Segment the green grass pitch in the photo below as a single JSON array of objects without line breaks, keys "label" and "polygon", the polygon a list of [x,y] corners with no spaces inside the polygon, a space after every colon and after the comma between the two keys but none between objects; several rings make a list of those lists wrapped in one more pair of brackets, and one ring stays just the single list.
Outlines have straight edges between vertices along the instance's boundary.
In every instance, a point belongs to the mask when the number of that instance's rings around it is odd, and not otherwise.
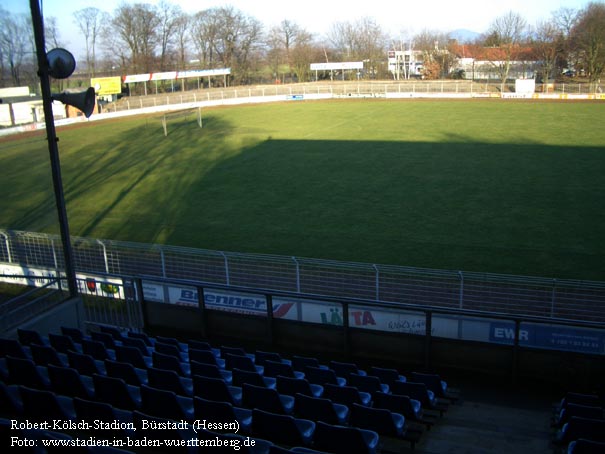
[{"label": "green grass pitch", "polygon": [[[472,271],[597,280],[605,278],[605,102],[558,102],[489,100],[435,101],[344,100],[340,101],[305,101],[203,109],[203,129],[197,125],[197,111],[168,118],[168,134],[165,138],[160,115],[95,122],[57,129],[71,235],[224,250]],[[0,228],[58,233],[45,134],[40,132],[0,140]]]}]

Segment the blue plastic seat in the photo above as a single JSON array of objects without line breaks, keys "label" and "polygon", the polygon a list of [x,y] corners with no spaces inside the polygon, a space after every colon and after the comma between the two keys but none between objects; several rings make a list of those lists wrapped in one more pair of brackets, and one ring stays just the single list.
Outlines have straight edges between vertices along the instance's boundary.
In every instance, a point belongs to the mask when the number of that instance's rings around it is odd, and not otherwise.
[{"label": "blue plastic seat", "polygon": [[295,400],[293,396],[285,395],[279,393],[274,389],[244,383],[242,386],[242,405],[247,408],[258,408],[270,412],[280,414],[290,414],[293,412]]},{"label": "blue plastic seat", "polygon": [[[188,349],[205,350],[214,352],[215,350],[211,345],[209,342],[200,340],[193,339],[189,339],[187,342]],[[220,355],[220,350],[216,350],[216,355]]]},{"label": "blue plastic seat", "polygon": [[156,336],[155,339],[156,343],[160,342],[164,344],[170,344],[176,347],[179,351],[184,352],[186,352],[188,348],[187,344],[183,343],[182,343],[177,339],[172,337],[162,336]]},{"label": "blue plastic seat", "polygon": [[190,361],[191,374],[192,376],[197,375],[214,378],[220,379],[224,380],[227,384],[232,384],[232,372],[224,369],[219,368],[217,365],[198,362],[196,361]]},{"label": "blue plastic seat", "polygon": [[384,408],[394,412],[399,413],[409,420],[423,422],[422,420],[423,412],[421,403],[417,400],[412,399],[408,396],[393,394],[389,394],[378,392],[373,395],[373,406],[376,408]]},{"label": "blue plastic seat", "polygon": [[603,454],[605,451],[605,442],[599,442],[580,438],[580,439],[572,441],[568,446],[567,454]]},{"label": "blue plastic seat", "polygon": [[295,407],[297,417],[308,419],[314,421],[322,421],[329,424],[333,424],[346,425],[349,417],[349,409],[346,405],[335,403],[328,399],[307,396],[302,394],[295,394]]},{"label": "blue plastic seat", "polygon": [[153,339],[149,337],[146,333],[140,332],[128,331],[126,337],[130,338],[139,339],[143,341],[147,347],[153,347],[154,341]]},{"label": "blue plastic seat", "polygon": [[582,405],[577,404],[569,403],[560,412],[555,421],[555,426],[560,427],[564,424],[569,421],[570,418],[574,416],[592,419],[604,419],[604,411],[602,407],[598,407]]},{"label": "blue plastic seat", "polygon": [[94,359],[102,361],[106,359],[116,359],[109,352],[106,347],[104,343],[98,340],[88,339],[83,339],[81,343],[82,353],[92,356]]},{"label": "blue plastic seat", "polygon": [[51,385],[52,390],[57,394],[72,397],[79,397],[85,399],[90,399],[94,397],[94,388],[91,377],[83,376],[75,369],[68,367],[62,367],[49,364],[47,370]]},{"label": "blue plastic seat", "polygon": [[601,419],[592,419],[573,416],[562,427],[557,433],[555,440],[556,443],[561,445],[566,446],[572,441],[582,438],[599,442],[605,442],[605,420]]},{"label": "blue plastic seat", "polygon": [[264,376],[273,377],[282,376],[294,378],[299,379],[305,379],[304,373],[299,371],[295,371],[290,364],[270,360],[266,360],[264,364]]},{"label": "blue plastic seat", "polygon": [[8,374],[7,379],[9,384],[14,384],[23,385],[27,387],[39,389],[50,389],[50,382],[47,376],[43,372],[42,366],[37,367],[32,360],[19,358],[14,358],[9,355],[6,359],[7,372]]},{"label": "blue plastic seat", "polygon": [[26,386],[19,386],[19,392],[23,406],[23,416],[29,419],[40,421],[48,421],[54,419],[59,419],[63,420],[70,419],[74,419],[75,415],[72,402],[70,398],[63,396],[57,396],[54,392],[47,390],[34,389]]},{"label": "blue plastic seat", "polygon": [[153,365],[153,361],[151,357],[143,355],[139,349],[135,347],[121,345],[115,348],[115,360],[132,364],[135,368],[146,369]]},{"label": "blue plastic seat", "polygon": [[163,354],[153,350],[152,355],[152,366],[161,369],[173,370],[179,375],[185,377],[191,377],[191,369],[189,363],[181,361],[175,356]]},{"label": "blue plastic seat", "polygon": [[362,391],[372,394],[378,392],[389,393],[389,385],[382,383],[378,377],[369,375],[361,375],[353,373],[348,375],[347,379],[350,386],[353,386]]},{"label": "blue plastic seat", "polygon": [[105,374],[105,369],[102,362],[93,358],[93,356],[87,354],[69,351],[67,353],[68,362],[68,366],[75,369],[82,375],[86,375],[91,376],[94,374]]},{"label": "blue plastic seat", "polygon": [[225,369],[225,360],[216,356],[212,351],[208,350],[203,350],[190,348],[188,352],[189,362],[197,361],[197,362],[215,365],[220,368]]},{"label": "blue plastic seat", "polygon": [[270,361],[282,363],[287,364],[291,366],[293,361],[283,358],[278,352],[273,352],[260,350],[256,350],[255,355],[255,362],[256,364],[264,366],[266,361]]},{"label": "blue plastic seat", "polygon": [[105,325],[98,325],[100,332],[110,334],[114,340],[115,341],[122,341],[125,336],[124,337],[124,333],[122,330],[115,326]]},{"label": "blue plastic seat", "polygon": [[343,426],[326,424],[320,421],[316,423],[314,437],[314,448],[319,450],[337,454],[375,454],[379,443],[379,435],[375,432],[369,430]]},{"label": "blue plastic seat", "polygon": [[147,370],[134,367],[132,364],[125,362],[105,360],[104,365],[105,363],[106,374],[111,377],[123,379],[128,385],[139,386],[148,382]]},{"label": "blue plastic seat", "polygon": [[151,356],[151,352],[144,340],[140,338],[132,337],[127,336],[121,341],[123,346],[134,347],[140,350],[141,354],[144,356]]},{"label": "blue plastic seat", "polygon": [[121,343],[119,344],[115,341],[113,336],[109,333],[100,331],[91,331],[91,340],[102,342],[106,349],[115,349],[116,345],[121,345]]},{"label": "blue plastic seat", "polygon": [[433,392],[427,389],[425,383],[405,382],[394,382],[391,391],[393,394],[406,395],[413,399],[420,401],[424,408],[434,408],[436,405],[436,398]]},{"label": "blue plastic seat", "polygon": [[147,368],[148,384],[149,386],[173,392],[178,395],[190,397],[193,395],[193,384],[191,379],[180,376],[173,370],[160,369],[153,367]]},{"label": "blue plastic seat", "polygon": [[15,358],[27,359],[31,359],[31,353],[27,347],[22,346],[20,342],[16,339],[0,338],[0,358],[3,358],[7,356],[11,356]]},{"label": "blue plastic seat", "polygon": [[60,329],[62,334],[67,336],[69,337],[75,342],[79,344],[81,343],[83,339],[87,337],[84,334],[79,328],[75,327],[73,327],[61,326]]},{"label": "blue plastic seat", "polygon": [[13,418],[22,416],[22,411],[23,409],[18,385],[7,385],[0,379],[0,415]]},{"label": "blue plastic seat", "polygon": [[324,387],[324,392],[323,397],[327,398],[335,402],[340,403],[349,407],[355,403],[363,405],[370,406],[372,401],[372,396],[368,393],[361,391],[354,387],[350,386],[341,386],[330,384],[326,384]]},{"label": "blue plastic seat", "polygon": [[438,374],[430,374],[424,373],[412,372],[410,377],[410,381],[418,383],[423,383],[428,387],[426,388],[430,390],[434,393],[436,397],[440,397],[444,398],[447,397],[448,386],[446,381],[442,380]]},{"label": "blue plastic seat", "polygon": [[256,365],[252,359],[248,356],[243,356],[230,353],[223,353],[222,357],[225,361],[225,368],[229,370],[238,369],[258,373],[262,375],[264,372],[264,367]]},{"label": "blue plastic seat", "polygon": [[398,370],[391,368],[385,368],[374,366],[370,368],[369,375],[375,376],[379,378],[381,382],[387,384],[391,386],[393,382],[399,381],[403,382],[407,381],[407,378],[399,373]]},{"label": "blue plastic seat", "polygon": [[300,379],[282,376],[278,375],[276,378],[276,388],[281,394],[295,395],[298,393],[314,397],[322,397],[324,390],[323,385],[313,384],[305,379]]},{"label": "blue plastic seat", "polygon": [[176,358],[180,361],[187,361],[188,357],[183,353],[181,351],[177,346],[171,343],[166,343],[156,340],[154,346],[153,351],[166,355],[170,355]]},{"label": "blue plastic seat", "polygon": [[44,345],[48,345],[48,342],[46,338],[42,336],[39,332],[34,330],[24,329],[19,328],[17,331],[18,339],[22,346],[28,346],[32,344]]},{"label": "blue plastic seat", "polygon": [[189,421],[194,420],[194,412],[192,399],[182,396],[178,396],[172,391],[160,389],[147,385],[141,385],[140,389],[141,397],[141,412],[154,416],[166,418],[178,421],[184,420]]},{"label": "blue plastic seat", "polygon": [[95,400],[105,402],[116,408],[127,410],[132,410],[139,409],[141,405],[141,399],[139,387],[128,385],[123,379],[94,374],[92,377],[95,389]]},{"label": "blue plastic seat", "polygon": [[248,371],[236,368],[231,371],[232,373],[232,379],[233,385],[238,386],[243,386],[244,383],[252,384],[252,385],[274,389],[276,388],[276,378],[270,377],[265,377],[260,374],[256,372]]},{"label": "blue plastic seat", "polygon": [[345,377],[352,373],[360,375],[368,375],[364,370],[359,369],[357,365],[353,363],[331,360],[329,364],[329,368],[335,371],[338,376]]},{"label": "blue plastic seat", "polygon": [[31,344],[30,348],[33,360],[37,365],[46,366],[50,364],[58,366],[67,366],[68,364],[67,359],[65,355],[60,356],[59,354],[52,346],[48,345]]},{"label": "blue plastic seat", "polygon": [[346,378],[337,376],[333,370],[326,368],[315,367],[311,366],[308,366],[304,369],[305,377],[309,382],[322,385],[328,384],[332,384],[340,386],[346,386]]},{"label": "blue plastic seat", "polygon": [[319,360],[317,358],[294,355],[291,361],[293,368],[298,371],[305,372],[306,367],[311,367],[322,368],[327,369],[328,367],[324,365],[320,364]]},{"label": "blue plastic seat", "polygon": [[193,400],[195,419],[200,420],[206,419],[213,422],[227,423],[235,421],[239,422],[239,429],[245,433],[251,433],[252,417],[252,410],[233,406],[230,402],[210,400],[195,396]]},{"label": "blue plastic seat", "polygon": [[315,423],[309,420],[296,418],[290,415],[276,414],[256,408],[252,410],[252,429],[255,434],[261,437],[269,440],[275,443],[284,444],[289,446],[310,445],[312,441],[315,428]]},{"label": "blue plastic seat", "polygon": [[242,406],[242,389],[239,387],[227,385],[223,380],[217,378],[213,378],[194,375],[193,378],[194,395],[209,400],[225,401],[237,406]]},{"label": "blue plastic seat", "polygon": [[226,354],[228,354],[240,356],[247,356],[253,359],[254,355],[247,353],[244,348],[239,347],[235,347],[222,345],[220,348],[221,357],[223,357],[224,358]]},{"label": "blue plastic seat", "polygon": [[[75,413],[77,419],[90,422],[97,420],[110,423],[117,419],[120,423],[127,424],[132,422],[132,412],[118,409],[113,407],[107,403],[84,399],[77,397],[73,397],[73,406]],[[120,427],[113,429],[103,429],[103,432],[117,438],[123,438],[126,436],[132,436],[132,430]],[[91,428],[91,434],[98,433],[97,429]]]},{"label": "blue plastic seat", "polygon": [[75,351],[79,351],[82,349],[76,345],[72,338],[66,335],[55,334],[50,332],[48,335],[49,343],[57,352],[66,354],[68,350]]},{"label": "blue plastic seat", "polygon": [[356,427],[373,431],[381,435],[399,438],[403,437],[405,433],[405,417],[398,413],[394,413],[387,409],[379,408],[374,408],[357,404],[353,404],[351,408],[350,425]]}]

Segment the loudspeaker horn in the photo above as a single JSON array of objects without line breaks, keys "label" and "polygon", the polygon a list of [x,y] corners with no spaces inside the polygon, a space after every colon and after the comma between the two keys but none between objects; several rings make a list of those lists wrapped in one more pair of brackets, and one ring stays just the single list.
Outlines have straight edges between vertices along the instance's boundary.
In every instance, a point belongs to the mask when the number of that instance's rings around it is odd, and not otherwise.
[{"label": "loudspeaker horn", "polygon": [[95,104],[95,91],[93,87],[89,87],[87,90],[79,92],[65,92],[51,95],[52,100],[56,100],[62,102],[63,104],[70,105],[77,108],[82,111],[87,118],[89,118],[93,112]]},{"label": "loudspeaker horn", "polygon": [[74,71],[76,66],[76,62],[74,57],[68,50],[61,48],[55,48],[47,53],[47,57],[49,65],[49,73],[53,78],[60,79],[68,78]]}]

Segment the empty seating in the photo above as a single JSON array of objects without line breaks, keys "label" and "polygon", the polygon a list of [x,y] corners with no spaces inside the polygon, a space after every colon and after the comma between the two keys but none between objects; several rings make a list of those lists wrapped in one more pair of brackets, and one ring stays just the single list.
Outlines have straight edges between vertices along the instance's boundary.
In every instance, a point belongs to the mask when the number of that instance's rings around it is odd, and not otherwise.
[{"label": "empty seating", "polygon": [[14,339],[0,338],[0,358],[3,358],[7,356],[11,356],[15,358],[27,359],[31,359],[31,355],[27,353],[25,349],[18,340]]},{"label": "empty seating", "polygon": [[147,347],[153,347],[153,342],[151,338],[145,333],[134,332],[129,330],[126,337],[131,338],[139,339],[143,341]]},{"label": "empty seating", "polygon": [[205,399],[198,397],[193,397],[194,410],[196,419],[207,419],[210,421],[223,423],[236,421],[240,424],[240,429],[245,433],[250,433],[252,421],[252,413],[250,409],[235,407],[230,403],[225,401],[216,401]]},{"label": "empty seating", "polygon": [[605,420],[599,420],[572,416],[569,420],[558,432],[556,436],[555,443],[566,446],[572,441],[582,438],[599,442],[605,442]]},{"label": "empty seating", "polygon": [[258,408],[272,413],[283,414],[291,414],[293,411],[295,400],[293,396],[279,394],[276,390],[252,385],[245,383],[242,387],[242,405],[247,408]]},{"label": "empty seating", "polygon": [[144,340],[140,338],[132,337],[124,337],[122,341],[122,346],[134,347],[140,350],[143,356],[151,356],[150,350]]},{"label": "empty seating", "polygon": [[45,366],[51,364],[58,366],[65,366],[68,364],[66,359],[62,359],[54,348],[49,345],[30,344],[30,348],[31,352],[33,361],[38,365]]},{"label": "empty seating", "polygon": [[295,395],[298,393],[314,397],[321,397],[324,390],[323,386],[311,383],[307,380],[288,377],[278,375],[276,378],[276,389],[281,393],[291,395]]},{"label": "empty seating", "polygon": [[282,357],[279,353],[260,350],[255,351],[255,363],[259,365],[263,365],[264,367],[266,361],[270,361],[282,363],[292,365],[291,361]]},{"label": "empty seating", "polygon": [[598,407],[590,406],[568,403],[560,412],[555,421],[555,426],[560,427],[567,422],[573,416],[586,418],[593,419],[604,419],[604,411],[602,407]]},{"label": "empty seating", "polygon": [[318,450],[338,454],[375,454],[378,446],[379,438],[377,433],[369,430],[343,426],[326,424],[320,421],[316,423],[314,435],[314,448]]},{"label": "empty seating", "polygon": [[105,372],[105,370],[102,366],[103,363],[94,359],[93,356],[87,354],[68,351],[67,353],[68,363],[69,367],[76,369],[80,374],[85,375],[91,376],[94,374],[101,374]]},{"label": "empty seating", "polygon": [[398,381],[404,382],[408,379],[403,375],[399,374],[398,370],[391,368],[385,368],[374,366],[370,368],[369,375],[377,376],[381,382],[387,384],[391,386],[393,382]]},{"label": "empty seating", "polygon": [[156,388],[170,391],[182,396],[193,396],[193,387],[192,380],[188,378],[179,376],[175,371],[151,367],[147,369],[148,381],[149,385]]},{"label": "empty seating", "polygon": [[93,379],[96,400],[108,403],[114,407],[125,410],[134,410],[140,408],[141,400],[139,387],[128,385],[124,380],[117,378],[94,374]]},{"label": "empty seating", "polygon": [[371,430],[381,435],[392,437],[403,437],[405,432],[405,419],[401,414],[392,412],[390,410],[379,408],[374,408],[357,404],[352,404],[351,411],[350,424],[355,427]]},{"label": "empty seating", "polygon": [[264,375],[266,376],[273,377],[282,376],[294,378],[304,378],[304,373],[299,371],[295,371],[291,365],[286,363],[273,361],[271,360],[266,360],[264,364]]},{"label": "empty seating", "polygon": [[323,368],[311,366],[308,366],[304,369],[305,377],[309,382],[322,385],[328,384],[332,384],[340,386],[344,386],[346,383],[346,379],[342,377],[337,376],[333,370],[327,368]]},{"label": "empty seating", "polygon": [[46,345],[49,343],[41,336],[39,332],[34,330],[24,329],[18,328],[17,333],[19,342],[24,346],[30,346],[31,344]]},{"label": "empty seating", "polygon": [[318,359],[313,357],[307,357],[296,355],[294,355],[291,361],[292,365],[295,370],[305,372],[306,367],[327,368],[325,365],[321,365]]},{"label": "empty seating", "polygon": [[67,367],[62,367],[49,364],[47,370],[52,389],[55,393],[71,397],[79,397],[85,399],[91,399],[94,395],[94,388],[90,377],[82,375],[75,369]]},{"label": "empty seating", "polygon": [[429,390],[433,391],[436,397],[440,397],[444,398],[448,397],[447,393],[448,391],[448,387],[447,382],[441,379],[438,374],[432,374],[413,372],[410,377],[410,380],[413,382],[424,383]]},{"label": "empty seating", "polygon": [[115,359],[107,350],[104,343],[98,340],[87,339],[83,339],[81,343],[82,349],[82,353],[92,356],[95,359],[102,361],[106,359]]},{"label": "empty seating", "polygon": [[8,377],[7,375],[8,383],[21,385],[32,388],[39,389],[49,389],[50,383],[47,376],[43,374],[41,369],[38,368],[32,360],[19,358],[14,358],[9,355],[6,359]]},{"label": "empty seating", "polygon": [[442,416],[447,409],[447,406],[438,402],[433,392],[427,389],[426,385],[424,383],[404,382],[394,382],[391,390],[393,394],[406,395],[413,399],[420,401],[424,408],[438,410]]},{"label": "empty seating", "polygon": [[147,385],[141,385],[140,389],[141,399],[141,412],[154,416],[166,418],[178,421],[184,420],[189,421],[194,419],[193,402],[191,399],[181,396],[177,396],[174,392],[167,390],[155,388]]},{"label": "empty seating", "polygon": [[79,328],[62,326],[60,328],[62,334],[67,336],[71,338],[74,342],[81,344],[82,340],[86,337],[85,336]]},{"label": "empty seating", "polygon": [[242,389],[238,387],[227,385],[223,379],[206,377],[194,375],[192,379],[193,383],[194,395],[205,399],[219,401],[225,401],[239,407],[242,403]]},{"label": "empty seating", "polygon": [[421,403],[407,396],[378,392],[373,395],[373,406],[376,408],[385,408],[393,412],[400,413],[409,421],[413,421],[424,424],[429,428],[436,421],[424,417]]},{"label": "empty seating", "polygon": [[238,386],[242,386],[244,383],[253,384],[253,385],[275,389],[276,387],[276,378],[270,377],[264,377],[258,373],[250,371],[242,370],[236,368],[232,370],[232,377],[233,385]]},{"label": "empty seating", "polygon": [[361,391],[363,391],[372,394],[376,392],[380,392],[389,393],[389,385],[382,383],[378,377],[374,376],[366,375],[361,375],[352,373],[347,376],[349,386],[350,385],[356,387]]},{"label": "empty seating", "polygon": [[296,394],[295,397],[296,416],[314,421],[322,421],[331,424],[335,424],[346,425],[349,417],[349,408],[342,404],[334,403],[328,399],[307,396],[302,394]]},{"label": "empty seating", "polygon": [[175,356],[163,354],[153,350],[152,355],[152,365],[157,368],[162,369],[172,370],[181,376],[186,377],[191,375],[191,370],[189,364],[181,361],[177,358]]},{"label": "empty seating", "polygon": [[219,368],[216,364],[211,364],[203,363],[195,361],[190,361],[191,376],[197,375],[214,378],[223,379],[226,383],[231,384],[232,382],[232,372]]},{"label": "empty seating", "polygon": [[567,454],[601,454],[605,452],[605,442],[599,442],[591,440],[584,439],[580,438],[582,439],[575,440],[570,443],[568,447]]},{"label": "empty seating", "polygon": [[142,369],[136,368],[130,363],[108,360],[104,362],[107,375],[111,377],[124,379],[123,380],[128,384],[135,386],[140,386],[140,385],[148,382],[147,371]]},{"label": "empty seating", "polygon": [[91,340],[102,342],[106,349],[114,349],[118,345],[114,339],[111,333],[94,331],[91,334]]},{"label": "empty seating", "polygon": [[272,441],[290,446],[307,445],[311,444],[315,427],[315,423],[309,420],[296,418],[290,415],[278,414],[273,413],[256,408],[252,412],[252,429],[254,434]]},{"label": "empty seating", "polygon": [[153,365],[154,363],[151,357],[143,355],[139,349],[135,347],[121,345],[115,348],[115,358],[117,361],[130,363],[137,368],[145,369]]},{"label": "empty seating", "polygon": [[196,349],[190,348],[188,352],[189,360],[191,362],[196,361],[202,363],[211,364],[221,368],[225,368],[225,360],[216,356],[211,350],[206,350]]},{"label": "empty seating", "polygon": [[161,342],[156,340],[154,347],[154,351],[163,354],[172,356],[176,358],[180,361],[184,361],[188,359],[184,356],[179,348],[175,345],[171,343],[167,343]]},{"label": "empty seating", "polygon": [[350,373],[361,375],[367,375],[366,372],[358,368],[356,364],[352,363],[336,361],[332,360],[329,364],[329,368],[335,371],[336,375],[343,377],[347,377]]},{"label": "empty seating", "polygon": [[66,397],[57,395],[51,391],[30,388],[25,386],[19,386],[19,392],[23,406],[23,413],[27,418],[39,421],[46,421],[54,419],[74,419],[75,415],[72,408],[71,400]]},{"label": "empty seating", "polygon": [[75,351],[79,351],[80,349],[76,344],[70,336],[50,333],[48,335],[49,343],[57,352],[66,354],[68,350]]},{"label": "empty seating", "polygon": [[323,396],[335,402],[340,403],[349,407],[355,403],[368,406],[371,405],[372,398],[370,394],[365,392],[360,391],[356,388],[351,386],[341,386],[330,384],[326,384],[324,387],[324,392]]}]

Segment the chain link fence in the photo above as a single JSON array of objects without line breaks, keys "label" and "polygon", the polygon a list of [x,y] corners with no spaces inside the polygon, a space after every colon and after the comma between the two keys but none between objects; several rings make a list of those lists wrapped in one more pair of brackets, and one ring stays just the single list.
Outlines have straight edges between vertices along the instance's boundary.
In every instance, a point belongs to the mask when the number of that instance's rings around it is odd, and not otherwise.
[{"label": "chain link fence", "polygon": [[[136,243],[85,238],[73,238],[74,265],[77,272],[84,274],[133,276],[175,279],[276,291],[294,292],[309,295],[363,299],[382,302],[421,305],[429,307],[483,311],[489,313],[596,322],[605,322],[605,282],[565,280],[470,272],[441,270],[321,260],[307,258],[225,252],[164,245]],[[63,260],[61,243],[58,236],[29,232],[0,230],[0,261],[25,267],[63,269]]]}]

